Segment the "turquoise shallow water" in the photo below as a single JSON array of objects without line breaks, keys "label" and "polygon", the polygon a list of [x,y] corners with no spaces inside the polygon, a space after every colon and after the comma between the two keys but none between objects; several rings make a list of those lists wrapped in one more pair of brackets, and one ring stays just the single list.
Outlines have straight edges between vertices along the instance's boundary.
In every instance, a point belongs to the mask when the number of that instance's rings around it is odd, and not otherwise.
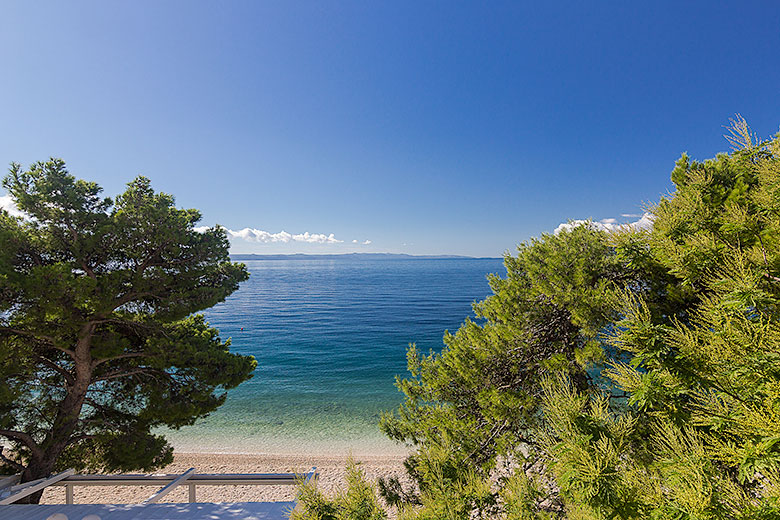
[{"label": "turquoise shallow water", "polygon": [[467,316],[473,315],[470,304],[490,294],[486,273],[504,273],[501,259],[361,259],[357,260],[254,260],[245,262],[252,276],[227,300],[204,313],[211,324],[220,329],[222,337],[232,337],[232,351],[254,355],[259,362],[254,377],[229,393],[227,401],[216,413],[190,427],[165,433],[178,451],[292,454],[402,454],[405,449],[384,438],[376,425],[381,411],[396,408],[403,398],[394,385],[394,376],[406,374],[405,350],[412,341],[422,350],[441,349],[444,330],[455,331]]}]

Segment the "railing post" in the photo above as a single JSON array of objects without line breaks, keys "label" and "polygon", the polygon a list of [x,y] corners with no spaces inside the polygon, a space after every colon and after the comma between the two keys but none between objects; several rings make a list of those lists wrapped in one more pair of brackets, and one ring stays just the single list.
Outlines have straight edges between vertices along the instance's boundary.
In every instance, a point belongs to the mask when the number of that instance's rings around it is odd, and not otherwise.
[{"label": "railing post", "polygon": [[74,502],[74,485],[72,484],[67,484],[65,485],[66,497],[66,504],[71,506]]},{"label": "railing post", "polygon": [[191,476],[195,473],[195,468],[190,468],[190,469],[178,477],[148,498],[141,503],[144,504],[149,504],[158,502],[162,498],[172,491],[175,487],[184,482]]},{"label": "railing post", "polygon": [[192,503],[196,502],[196,485],[194,484],[189,484],[189,502]]},{"label": "railing post", "polygon": [[5,505],[12,504],[21,499],[60,481],[75,473],[72,468],[55,475],[48,478],[40,479],[16,486],[14,486],[8,489],[8,494],[3,495],[2,499],[0,499],[0,505]]}]

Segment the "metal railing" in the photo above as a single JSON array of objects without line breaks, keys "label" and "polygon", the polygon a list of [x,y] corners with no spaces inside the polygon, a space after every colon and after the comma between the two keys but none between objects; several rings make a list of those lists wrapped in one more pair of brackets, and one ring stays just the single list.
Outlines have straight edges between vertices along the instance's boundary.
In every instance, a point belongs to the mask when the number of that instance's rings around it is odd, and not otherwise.
[{"label": "metal railing", "polygon": [[[12,486],[18,478],[9,477],[0,482],[7,482],[7,486],[0,486],[0,504],[9,504],[48,486],[65,486],[67,505],[73,504],[75,486],[146,486],[163,485],[163,487],[145,500],[144,504],[156,502],[180,485],[187,485],[189,489],[188,502],[196,502],[196,486],[255,485],[295,485],[317,480],[319,475],[314,467],[306,473],[222,474],[197,474],[194,467],[182,474],[124,474],[108,475],[90,474],[78,475],[69,470],[49,479],[44,479],[19,486]],[[9,492],[6,496],[2,496],[2,491]]]}]

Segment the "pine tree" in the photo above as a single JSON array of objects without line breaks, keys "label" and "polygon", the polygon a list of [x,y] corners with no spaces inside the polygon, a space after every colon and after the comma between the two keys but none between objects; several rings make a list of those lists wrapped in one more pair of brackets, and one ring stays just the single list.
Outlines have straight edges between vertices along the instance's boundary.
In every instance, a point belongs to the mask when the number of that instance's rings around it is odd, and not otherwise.
[{"label": "pine tree", "polygon": [[766,519],[780,517],[780,293],[780,138],[761,143],[756,141],[741,118],[732,126],[734,141],[743,147],[700,164],[683,156],[671,175],[677,190],[654,209],[655,225],[647,238],[648,250],[656,261],[676,277],[679,285],[698,297],[687,311],[671,321],[651,311],[649,303],[640,295],[625,290],[615,305],[621,315],[611,340],[616,350],[630,353],[630,362],[614,361],[605,374],[627,397],[627,407],[614,416],[606,406],[606,396],[587,396],[572,389],[570,384],[548,385],[544,412],[548,425],[548,456],[567,509],[574,517],[597,518]]},{"label": "pine tree", "polygon": [[193,229],[201,215],[195,210],[177,209],[171,196],[153,191],[147,178],[137,177],[115,201],[101,197],[98,184],[74,179],[61,160],[53,159],[25,170],[14,164],[3,184],[27,218],[18,218],[0,210],[0,434],[10,443],[11,453],[0,453],[4,464],[22,473],[23,482],[37,479],[65,466],[113,471],[157,468],[171,460],[171,446],[152,430],[160,425],[175,428],[190,424],[217,408],[225,399],[224,391],[249,378],[255,366],[254,358],[229,353],[229,344],[196,313],[225,299],[248,275],[243,265],[229,262],[227,238],[223,229],[213,228],[202,233]]}]

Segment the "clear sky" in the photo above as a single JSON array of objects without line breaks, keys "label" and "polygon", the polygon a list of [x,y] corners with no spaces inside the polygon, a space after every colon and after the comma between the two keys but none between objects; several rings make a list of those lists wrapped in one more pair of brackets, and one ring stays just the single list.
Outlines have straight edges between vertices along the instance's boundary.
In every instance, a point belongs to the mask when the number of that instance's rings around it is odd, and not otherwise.
[{"label": "clear sky", "polygon": [[151,178],[155,188],[175,195],[179,206],[200,208],[204,225],[220,224],[243,235],[233,238],[233,252],[392,252],[497,256],[571,218],[635,220],[643,207],[670,189],[669,172],[683,150],[702,160],[728,148],[722,125],[739,112],[763,138],[776,133],[780,124],[780,1],[688,2],[487,2],[251,1],[199,2],[189,1],[4,2],[0,11],[0,163],[28,163],[54,156],[65,158],[73,175],[100,183],[113,196],[138,174]]}]

